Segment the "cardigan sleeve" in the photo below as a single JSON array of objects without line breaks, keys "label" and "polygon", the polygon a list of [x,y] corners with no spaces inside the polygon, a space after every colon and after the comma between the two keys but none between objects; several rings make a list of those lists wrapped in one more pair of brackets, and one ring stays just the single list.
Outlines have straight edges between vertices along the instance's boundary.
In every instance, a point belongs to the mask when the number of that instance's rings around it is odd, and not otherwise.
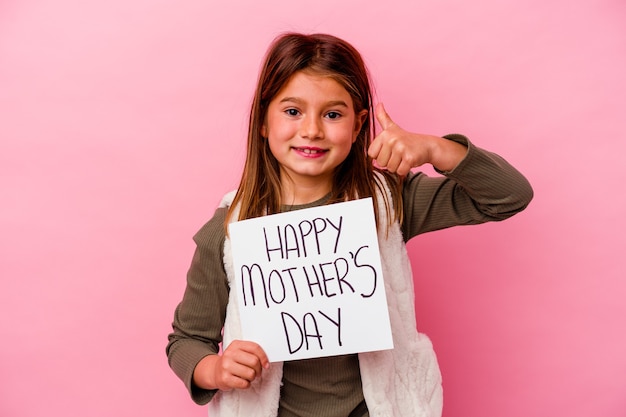
[{"label": "cardigan sleeve", "polygon": [[500,156],[477,147],[462,135],[446,135],[446,139],[453,140],[468,147],[467,156],[450,172],[439,172],[443,177],[430,177],[420,172],[410,173],[405,179],[403,189],[403,200],[404,218],[402,228],[406,241],[419,234],[459,225],[479,224],[490,221],[500,221],[508,218],[525,209],[533,197],[532,187],[524,176]]},{"label": "cardigan sleeve", "polygon": [[169,364],[173,371],[185,384],[194,402],[198,404],[207,404],[217,391],[200,389],[193,384],[193,373],[196,366],[203,357],[219,353],[219,344],[222,340],[222,329],[225,318],[229,288],[223,264],[223,245],[225,237],[223,225],[226,213],[226,208],[218,208],[212,219],[207,222],[194,237],[196,248],[187,276],[187,284],[183,298],[176,308],[172,325],[173,332],[168,335],[169,342],[166,348]]}]

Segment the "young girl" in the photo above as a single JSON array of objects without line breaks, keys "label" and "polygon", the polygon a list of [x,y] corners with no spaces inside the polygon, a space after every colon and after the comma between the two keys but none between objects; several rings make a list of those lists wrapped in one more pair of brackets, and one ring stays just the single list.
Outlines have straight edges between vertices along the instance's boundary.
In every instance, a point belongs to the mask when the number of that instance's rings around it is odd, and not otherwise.
[{"label": "young girl", "polygon": [[[349,43],[327,34],[305,35],[292,33],[277,37],[267,53],[251,108],[246,161],[237,194],[226,196],[212,218],[194,237],[197,247],[188,274],[185,295],[176,310],[167,351],[170,366],[185,384],[197,404],[208,404],[210,417],[286,417],[441,416],[442,392],[438,366],[429,339],[416,331],[413,297],[413,279],[404,243],[418,234],[454,226],[503,220],[525,209],[532,197],[532,190],[525,178],[502,158],[475,146],[460,134],[441,137],[407,132],[394,123],[381,104],[374,109],[367,71],[359,53]],[[241,339],[237,314],[231,314],[230,283],[234,275],[227,229],[229,223],[249,218],[366,197],[373,198],[394,346],[392,350],[270,364],[261,345]],[[431,177],[410,170],[428,162],[443,176]],[[374,134],[374,116],[382,129],[379,135]],[[224,334],[223,353],[218,348]]]}]

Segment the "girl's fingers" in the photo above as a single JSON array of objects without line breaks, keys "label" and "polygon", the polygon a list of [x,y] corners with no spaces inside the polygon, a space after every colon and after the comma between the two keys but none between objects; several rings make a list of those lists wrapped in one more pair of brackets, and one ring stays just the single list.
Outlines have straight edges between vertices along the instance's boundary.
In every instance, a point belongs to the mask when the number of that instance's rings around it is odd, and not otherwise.
[{"label": "girl's fingers", "polygon": [[376,118],[382,130],[371,143],[367,153],[371,158],[375,159],[378,166],[386,168],[393,172],[402,161],[398,160],[403,156],[398,154],[397,149],[393,149],[398,138],[398,134],[403,132],[392,120],[386,111],[382,103],[378,103],[375,110]]},{"label": "girl's fingers", "polygon": [[269,368],[269,359],[264,351],[261,346],[254,342],[246,341],[235,341],[240,343],[240,349],[245,352],[251,355],[254,362],[263,368]]},{"label": "girl's fingers", "polygon": [[251,382],[261,375],[263,369],[269,367],[269,361],[266,354],[260,346],[254,342],[242,341],[233,341],[224,352],[221,365],[223,374],[222,378],[225,384],[232,388],[248,388]]},{"label": "girl's fingers", "polygon": [[407,175],[411,169],[429,162],[429,154],[428,145],[426,141],[426,136],[412,133],[406,131],[396,124],[387,113],[381,102],[376,107],[376,118],[378,122],[383,130],[373,140],[368,150],[368,155],[375,160],[378,166],[384,168],[401,176]]}]

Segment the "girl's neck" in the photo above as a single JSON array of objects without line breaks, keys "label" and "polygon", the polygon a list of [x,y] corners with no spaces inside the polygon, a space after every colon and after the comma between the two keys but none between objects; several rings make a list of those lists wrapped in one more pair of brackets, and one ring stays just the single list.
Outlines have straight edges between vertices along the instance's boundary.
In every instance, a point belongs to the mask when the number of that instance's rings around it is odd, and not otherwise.
[{"label": "girl's neck", "polygon": [[330,193],[332,187],[330,183],[319,182],[319,180],[308,183],[304,183],[300,182],[297,184],[289,180],[284,180],[282,183],[282,204],[287,205],[302,205],[311,203],[321,199]]}]

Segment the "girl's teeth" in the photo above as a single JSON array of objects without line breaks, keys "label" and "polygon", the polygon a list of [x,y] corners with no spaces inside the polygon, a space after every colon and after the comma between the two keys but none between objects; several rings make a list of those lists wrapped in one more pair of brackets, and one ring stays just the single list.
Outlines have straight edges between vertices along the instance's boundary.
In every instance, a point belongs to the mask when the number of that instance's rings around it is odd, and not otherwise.
[{"label": "girl's teeth", "polygon": [[309,154],[315,153],[319,153],[321,151],[317,150],[307,149],[302,149],[303,152]]}]

